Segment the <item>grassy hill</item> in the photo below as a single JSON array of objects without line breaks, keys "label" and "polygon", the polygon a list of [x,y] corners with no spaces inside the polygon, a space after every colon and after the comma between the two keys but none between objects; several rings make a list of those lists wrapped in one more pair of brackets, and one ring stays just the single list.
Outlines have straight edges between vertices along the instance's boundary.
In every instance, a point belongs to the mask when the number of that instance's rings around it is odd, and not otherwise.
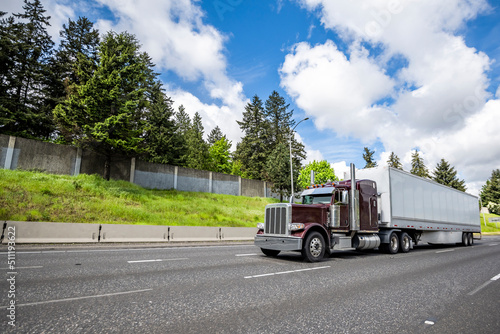
[{"label": "grassy hill", "polygon": [[278,201],[268,198],[248,197],[168,190],[148,190],[125,181],[107,181],[96,175],[80,175],[75,177],[62,175],[55,175],[39,172],[15,171],[0,169],[0,220],[58,222],[137,224],[183,226],[256,227],[257,222],[263,222],[265,205]]}]

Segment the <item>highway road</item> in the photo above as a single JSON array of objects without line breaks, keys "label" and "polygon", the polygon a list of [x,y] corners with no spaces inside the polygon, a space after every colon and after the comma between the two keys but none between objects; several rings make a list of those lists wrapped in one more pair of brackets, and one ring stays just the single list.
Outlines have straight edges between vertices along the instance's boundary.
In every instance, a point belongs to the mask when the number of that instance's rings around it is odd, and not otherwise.
[{"label": "highway road", "polygon": [[[111,247],[93,246],[17,247],[15,254],[15,275],[9,268],[6,247],[0,248],[0,268],[4,278],[0,283],[0,332],[15,333],[330,333],[500,333],[500,236],[490,236],[476,241],[473,247],[451,246],[419,246],[407,254],[387,255],[377,251],[359,252],[354,251],[336,252],[320,263],[305,263],[297,253],[287,252],[275,258],[265,257],[253,244],[238,244],[201,246],[135,247],[120,245]],[[15,311],[6,309],[15,300]],[[15,322],[7,318],[14,313]],[[14,290],[15,299],[8,296]]]}]

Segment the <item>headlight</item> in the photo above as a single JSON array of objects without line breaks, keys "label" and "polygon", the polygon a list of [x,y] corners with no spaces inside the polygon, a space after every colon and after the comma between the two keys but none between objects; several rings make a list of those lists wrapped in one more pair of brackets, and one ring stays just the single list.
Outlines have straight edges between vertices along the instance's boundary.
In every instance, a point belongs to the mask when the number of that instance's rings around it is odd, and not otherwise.
[{"label": "headlight", "polygon": [[289,230],[291,231],[295,231],[300,230],[305,228],[305,224],[301,223],[291,223],[289,226]]},{"label": "headlight", "polygon": [[265,225],[263,224],[265,223],[259,223],[258,222],[257,227],[259,230],[264,230]]}]

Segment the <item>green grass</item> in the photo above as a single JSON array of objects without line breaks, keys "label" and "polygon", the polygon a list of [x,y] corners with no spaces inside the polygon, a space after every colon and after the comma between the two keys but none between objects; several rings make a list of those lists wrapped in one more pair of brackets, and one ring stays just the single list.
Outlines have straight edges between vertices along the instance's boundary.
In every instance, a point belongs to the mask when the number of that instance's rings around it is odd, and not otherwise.
[{"label": "green grass", "polygon": [[500,232],[500,222],[496,223],[492,222],[490,223],[488,219],[491,218],[500,218],[500,216],[499,215],[491,214],[487,214],[485,215],[486,219],[486,227],[484,224],[484,214],[481,214],[481,229],[483,233],[486,232]]},{"label": "green grass", "polygon": [[89,223],[103,223],[190,226],[253,227],[264,220],[264,206],[278,201],[268,198],[249,197],[168,190],[149,190],[124,181],[107,181],[96,175],[83,174],[75,177],[49,174],[41,172],[15,171],[0,169],[0,220]]}]

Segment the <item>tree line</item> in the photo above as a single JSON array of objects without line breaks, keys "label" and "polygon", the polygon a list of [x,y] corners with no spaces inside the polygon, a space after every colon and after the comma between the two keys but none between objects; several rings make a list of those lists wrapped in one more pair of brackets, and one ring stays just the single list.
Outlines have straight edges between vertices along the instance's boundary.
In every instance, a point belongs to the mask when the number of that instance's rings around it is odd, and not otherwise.
[{"label": "tree line", "polygon": [[191,118],[183,106],[174,111],[172,99],[165,94],[151,58],[147,53],[141,50],[139,41],[131,33],[111,31],[101,35],[88,18],[69,19],[60,32],[60,44],[56,47],[47,31],[50,19],[40,0],[24,0],[23,13],[0,13],[0,133],[27,138],[71,145],[95,151],[105,156],[103,178],[110,179],[110,161],[117,156],[138,157],[147,161],[238,175],[248,178],[271,181],[282,197],[290,192],[289,167],[290,155],[288,146],[291,141],[295,180],[305,157],[304,145],[296,141],[293,130],[293,111],[282,97],[274,90],[264,103],[257,95],[246,105],[242,120],[237,122],[244,135],[232,153],[232,144],[217,125],[205,138],[201,115],[197,113]]}]

